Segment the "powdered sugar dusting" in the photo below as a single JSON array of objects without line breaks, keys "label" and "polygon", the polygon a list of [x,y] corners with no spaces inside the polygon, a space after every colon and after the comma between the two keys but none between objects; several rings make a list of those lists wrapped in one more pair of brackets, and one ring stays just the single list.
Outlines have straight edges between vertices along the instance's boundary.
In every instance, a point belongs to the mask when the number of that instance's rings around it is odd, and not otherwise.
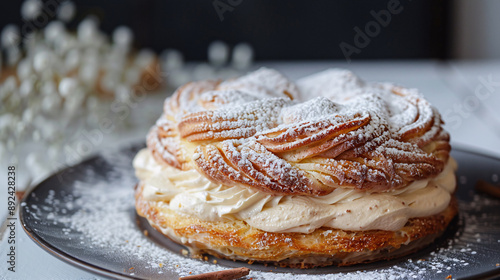
[{"label": "powdered sugar dusting", "polygon": [[[178,133],[158,135],[159,141],[149,147],[161,154],[166,150],[163,157],[166,162],[182,162],[184,157],[193,159],[192,155],[176,155],[175,150],[182,140],[186,140],[197,146],[212,145],[219,148],[226,141],[236,139],[244,143],[258,142],[266,149],[282,160],[293,165],[293,170],[306,172],[305,177],[315,177],[314,170],[294,170],[312,161],[322,165],[328,173],[320,175],[323,179],[307,183],[310,193],[320,194],[316,191],[323,188],[323,194],[336,187],[352,187],[374,191],[385,191],[405,186],[413,181],[437,176],[446,164],[449,145],[426,145],[433,142],[450,140],[447,132],[442,129],[441,115],[422,96],[416,89],[408,89],[387,83],[365,83],[350,71],[339,69],[332,69],[292,82],[275,70],[264,68],[236,79],[216,84],[189,84],[179,89],[166,103],[177,105],[167,106],[161,119],[175,119],[169,128]],[[341,161],[356,169],[353,173],[370,174],[374,176],[357,176],[346,181],[336,169]],[[234,178],[244,177],[246,166],[236,163],[231,173]],[[228,182],[224,174],[205,171],[213,175],[211,179]],[[203,160],[217,162],[209,158],[196,157],[198,166],[209,166]],[[359,159],[377,159],[378,164],[364,165]],[[290,193],[286,186],[272,191]],[[263,166],[264,173],[271,174],[273,169]],[[280,181],[289,181],[293,179],[286,174]],[[227,165],[219,161],[220,169]],[[325,191],[324,184],[331,189]]]},{"label": "powdered sugar dusting", "polygon": [[[296,81],[299,89],[279,73],[270,69],[263,68],[240,78],[224,82],[216,86],[214,90],[204,91],[200,89],[197,97],[190,91],[186,94],[179,94],[179,108],[193,108],[188,104],[196,104],[197,110],[179,110],[179,119],[190,119],[193,113],[204,111],[210,112],[211,119],[205,121],[219,122],[223,120],[233,120],[237,118],[248,119],[255,119],[256,133],[265,134],[267,129],[271,129],[279,125],[294,124],[304,121],[312,121],[337,115],[349,118],[356,114],[369,113],[377,116],[384,121],[396,138],[410,130],[422,127],[434,118],[440,119],[439,113],[428,103],[416,89],[407,89],[387,83],[379,83],[367,84],[348,70],[332,69]],[[295,92],[300,98],[296,100],[290,99],[283,93],[288,90]],[[160,118],[164,118],[171,113],[170,108],[166,108],[165,115]],[[374,122],[369,125],[375,127],[382,124],[378,122]],[[224,129],[224,124],[219,123],[219,130]],[[203,102],[215,103],[210,106]],[[282,115],[279,119],[274,115]]]},{"label": "powdered sugar dusting", "polygon": [[[154,279],[175,279],[179,276],[183,276],[221,270],[237,266],[248,266],[253,270],[245,279],[350,279],[443,279],[450,275],[454,278],[463,277],[485,265],[485,260],[491,261],[491,270],[495,269],[496,260],[491,256],[497,256],[500,249],[500,241],[498,227],[500,201],[483,195],[473,194],[471,199],[459,200],[460,217],[456,231],[451,231],[445,240],[434,249],[428,249],[407,259],[341,268],[331,267],[308,270],[297,270],[262,266],[258,264],[249,265],[245,263],[220,260],[215,264],[210,261],[202,261],[183,256],[159,245],[143,234],[135,222],[133,185],[137,183],[133,173],[131,161],[137,150],[111,151],[71,173],[75,181],[67,180],[64,190],[52,190],[52,183],[43,186],[49,189],[44,197],[33,194],[25,207],[27,215],[34,222],[47,225],[52,230],[45,232],[34,232],[60,238],[60,242],[74,249],[94,252],[97,266],[105,267],[112,262],[122,268],[114,272],[136,277]],[[461,189],[470,187],[462,184]],[[468,178],[470,183],[475,178]]]},{"label": "powdered sugar dusting", "polygon": [[343,106],[337,103],[331,101],[325,97],[320,96],[302,103],[292,106],[284,108],[281,112],[281,116],[283,123],[287,124],[299,122],[306,120],[318,119],[319,118],[326,117],[332,114],[332,112],[338,112],[342,110]]},{"label": "powdered sugar dusting", "polygon": [[363,93],[363,90],[365,83],[350,71],[343,69],[330,69],[298,80],[297,84],[301,92],[301,99],[304,100],[310,99],[318,96],[322,96],[328,98],[337,102],[341,102],[353,96]]}]

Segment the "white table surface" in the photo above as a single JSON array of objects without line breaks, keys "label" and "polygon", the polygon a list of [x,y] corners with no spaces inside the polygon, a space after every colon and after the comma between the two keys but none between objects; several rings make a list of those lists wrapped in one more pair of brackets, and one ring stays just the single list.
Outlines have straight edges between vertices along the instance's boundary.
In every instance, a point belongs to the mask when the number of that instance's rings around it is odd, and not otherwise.
[{"label": "white table surface", "polygon": [[[450,132],[452,145],[458,145],[500,157],[500,61],[453,61],[449,62],[431,61],[375,61],[350,63],[333,61],[334,62],[274,62],[260,63],[253,68],[264,66],[280,70],[290,78],[295,79],[332,67],[348,68],[367,81],[391,81],[405,86],[418,88],[430,102],[438,108],[447,123],[445,127]],[[15,274],[6,270],[6,259],[7,239],[0,236],[0,279],[103,279],[103,278],[65,263],[39,247],[30,239],[22,229],[18,220],[16,229],[17,267]],[[104,136],[104,142],[97,149],[103,149],[140,141],[144,141],[146,132],[160,113],[162,101],[169,93],[164,92],[150,96],[136,107],[132,117],[140,125],[131,130],[121,130],[117,133]],[[3,224],[7,216],[6,195],[6,183],[1,183],[5,186],[0,193],[0,220]],[[29,183],[20,154],[20,162],[17,171],[19,189]],[[489,92],[482,92],[481,100],[477,97],[476,89],[481,86],[483,80],[491,80]],[[0,164],[0,182],[6,182],[7,159],[2,159]],[[465,102],[470,102],[469,106]]]}]

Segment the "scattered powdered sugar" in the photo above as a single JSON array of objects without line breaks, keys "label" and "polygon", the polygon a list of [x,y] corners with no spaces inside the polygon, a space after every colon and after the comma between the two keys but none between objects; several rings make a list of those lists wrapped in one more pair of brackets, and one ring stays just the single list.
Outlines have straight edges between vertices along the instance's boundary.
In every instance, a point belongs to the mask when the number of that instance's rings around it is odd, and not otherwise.
[{"label": "scattered powdered sugar", "polygon": [[[387,83],[366,83],[348,70],[332,69],[303,78],[294,83],[275,70],[263,68],[239,78],[223,82],[205,91],[200,87],[197,95],[188,85],[185,93],[182,87],[172,98],[172,102],[180,98],[186,108],[197,107],[195,112],[182,108],[178,112],[183,116],[176,116],[177,122],[172,122],[172,130],[179,130],[178,134],[158,137],[165,139],[156,143],[156,149],[167,162],[175,162],[176,155],[170,152],[169,147],[178,146],[181,138],[198,145],[230,139],[237,139],[245,142],[258,141],[269,151],[279,155],[284,160],[290,162],[299,162],[305,159],[336,158],[340,155],[355,158],[381,158],[385,165],[390,165],[381,177],[388,178],[390,186],[395,188],[411,180],[423,179],[422,167],[418,164],[428,155],[439,154],[439,150],[425,153],[421,148],[434,140],[447,138],[447,132],[441,128],[441,116],[422,96],[416,89],[408,89]],[[437,174],[446,162],[435,155],[432,160],[437,164],[426,166],[427,173]],[[365,185],[365,179],[362,175],[356,180],[345,183],[359,187]],[[411,164],[407,162],[407,152],[418,151]],[[360,165],[358,172],[362,173],[364,168],[373,173],[379,172],[370,166]],[[342,180],[333,172],[329,172],[326,178],[331,181]],[[403,180],[398,177],[402,171],[412,175]],[[167,107],[161,119],[166,118],[171,113]],[[243,172],[244,166],[235,166],[236,172]],[[196,162],[201,165],[202,160]]]},{"label": "scattered powdered sugar", "polygon": [[433,248],[426,249],[406,259],[340,268],[331,267],[303,270],[269,267],[258,264],[249,265],[245,263],[219,260],[217,264],[187,257],[159,245],[146,236],[137,225],[134,213],[134,196],[133,186],[137,183],[130,162],[137,149],[124,152],[109,152],[91,163],[84,169],[77,170],[72,176],[81,179],[68,183],[67,188],[62,190],[48,190],[46,197],[36,197],[37,204],[33,203],[24,206],[28,214],[39,224],[45,224],[55,232],[46,233],[59,237],[62,243],[72,248],[91,251],[98,256],[95,265],[106,268],[107,263],[122,264],[123,269],[115,272],[142,278],[175,279],[179,276],[184,276],[226,269],[230,267],[247,266],[253,270],[245,279],[339,279],[445,279],[448,275],[464,277],[474,270],[491,263],[491,270],[495,269],[495,263],[500,261],[490,258],[498,255],[500,244],[498,228],[500,201],[476,194],[471,201],[459,201],[460,215],[456,231],[450,231],[445,239]]},{"label": "scattered powdered sugar", "polygon": [[[241,152],[240,166],[251,166],[252,160],[275,172],[274,177],[289,175],[301,177],[286,161],[261,156],[269,150],[254,141],[266,138],[265,134],[282,131],[283,135],[296,136],[297,128],[304,134],[325,130],[344,121],[369,117],[370,123],[341,136],[368,142],[363,146],[355,149],[355,153],[362,153],[368,150],[381,150],[388,155],[398,155],[405,152],[419,153],[418,147],[412,143],[397,142],[394,136],[404,134],[425,126],[430,127],[423,136],[419,136],[424,142],[440,132],[440,115],[416,90],[399,88],[388,84],[366,84],[349,71],[332,69],[297,81],[298,88],[276,71],[263,69],[238,79],[222,83],[218,91],[208,91],[202,94],[202,101],[219,103],[220,106],[200,118],[200,104],[192,104],[191,95],[182,95],[179,103],[186,104],[183,113],[198,112],[188,121],[201,132],[213,133],[212,137],[246,136],[249,129],[254,129],[255,138],[231,140],[245,148],[245,153],[227,146],[229,153]],[[137,183],[130,159],[137,151],[127,152],[108,151],[102,155],[94,166],[79,171],[80,176],[64,191],[57,193],[51,189],[45,198],[39,198],[44,204],[26,206],[27,211],[36,222],[60,227],[60,231],[49,234],[66,237],[65,241],[82,250],[93,250],[101,259],[94,265],[105,266],[107,262],[123,264],[124,269],[116,272],[147,278],[159,278],[197,274],[224,269],[238,264],[227,265],[226,261],[221,261],[217,264],[188,258],[159,245],[146,236],[136,224],[133,186]],[[469,269],[483,266],[485,261],[500,250],[500,240],[498,236],[498,226],[493,226],[491,221],[500,221],[499,201],[475,195],[472,202],[460,201],[460,217],[457,230],[435,249],[429,249],[408,259],[342,268],[331,267],[308,270],[298,270],[242,264],[251,268],[251,274],[245,279],[365,279],[427,279],[434,278],[443,279],[450,275],[468,275]],[[168,137],[156,142],[159,153],[171,156],[162,146],[169,146]],[[284,91],[306,102],[300,104],[279,95]],[[158,120],[157,126],[168,125],[164,116]],[[209,153],[214,161],[221,156],[214,150]],[[268,99],[255,100],[254,96],[269,95]],[[361,167],[356,172],[366,170],[367,166],[360,163]],[[200,159],[202,153],[195,153],[193,159]],[[332,166],[343,165],[340,160]],[[459,182],[466,183],[465,176]],[[245,144],[254,144],[250,149]],[[317,122],[316,126],[309,126],[313,122]],[[209,123],[203,117],[209,117]],[[283,181],[287,178],[277,178]]]}]

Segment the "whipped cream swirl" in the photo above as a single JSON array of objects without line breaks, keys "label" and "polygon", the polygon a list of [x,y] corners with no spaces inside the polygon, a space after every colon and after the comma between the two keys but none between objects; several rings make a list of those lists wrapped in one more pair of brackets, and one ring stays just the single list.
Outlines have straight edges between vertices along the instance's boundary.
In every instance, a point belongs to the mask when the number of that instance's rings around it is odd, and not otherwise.
[{"label": "whipped cream swirl", "polygon": [[229,186],[213,183],[194,169],[183,171],[164,164],[157,163],[149,150],[143,149],[136,156],[133,163],[137,175],[144,187],[143,196],[146,200],[159,201],[168,204],[170,209],[182,214],[195,216],[203,220],[214,221],[237,219],[244,221],[253,227],[270,232],[292,232],[309,233],[320,227],[327,227],[351,231],[380,230],[396,231],[403,227],[410,218],[434,215],[444,210],[448,205],[456,186],[455,175],[456,163],[451,157],[442,172],[435,178],[416,181],[403,188],[381,193],[370,193],[339,187],[329,194],[324,196],[309,197],[293,195],[279,196],[257,191],[241,186]]}]

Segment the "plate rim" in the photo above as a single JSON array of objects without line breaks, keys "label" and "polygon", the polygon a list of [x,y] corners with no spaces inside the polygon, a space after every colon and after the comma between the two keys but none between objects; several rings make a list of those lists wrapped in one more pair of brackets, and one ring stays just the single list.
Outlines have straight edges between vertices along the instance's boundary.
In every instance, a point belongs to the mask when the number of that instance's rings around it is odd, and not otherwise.
[{"label": "plate rim", "polygon": [[[102,155],[102,153],[96,153],[89,156],[81,161],[69,166],[67,166],[52,173],[38,183],[25,194],[19,205],[18,212],[20,222],[23,229],[33,242],[51,255],[67,263],[85,271],[94,273],[112,279],[148,279],[132,275],[126,274],[109,270],[87,262],[69,254],[57,248],[53,245],[45,240],[40,236],[28,225],[26,223],[23,212],[27,205],[27,201],[34,191],[51,178],[65,172],[69,169],[73,168],[77,166],[96,159]],[[493,155],[489,155],[479,151],[475,151],[470,148],[459,144],[455,144],[451,151],[456,150],[462,152],[467,153],[500,161],[500,157]],[[461,280],[484,279],[492,279],[500,276],[500,268],[484,272],[471,276],[462,277]],[[118,151],[140,147],[145,147],[144,143],[136,144],[128,145],[115,149]]]}]

